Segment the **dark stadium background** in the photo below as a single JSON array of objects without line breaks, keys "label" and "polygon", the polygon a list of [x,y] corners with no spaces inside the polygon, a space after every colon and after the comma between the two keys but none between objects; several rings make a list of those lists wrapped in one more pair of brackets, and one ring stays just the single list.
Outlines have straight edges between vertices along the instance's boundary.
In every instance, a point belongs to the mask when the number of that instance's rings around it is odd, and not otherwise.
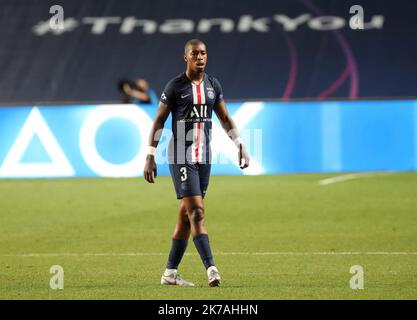
[{"label": "dark stadium background", "polygon": [[[182,55],[184,41],[197,36],[207,43],[209,51],[209,72],[216,75],[224,83],[226,99],[286,99],[395,98],[416,96],[415,86],[417,70],[415,59],[417,55],[415,5],[413,1],[380,1],[374,0],[353,2],[345,0],[221,1],[173,1],[63,0],[59,1],[35,0],[0,0],[0,103],[28,104],[39,103],[116,102],[121,99],[116,84],[118,79],[141,76],[149,80],[151,86],[159,95],[167,80],[183,70]],[[317,31],[303,23],[295,31],[285,31],[282,25],[273,20],[273,16],[281,14],[293,18],[306,14],[316,17],[333,16],[345,19],[346,25],[336,31]],[[63,5],[66,19],[75,19],[77,25],[58,35],[42,27],[41,22],[50,19],[49,8],[55,4]],[[354,4],[362,4],[365,10],[365,22],[370,22],[374,16],[383,16],[383,24],[368,30],[351,30],[348,23],[351,16],[348,9]],[[127,17],[152,20],[158,28],[154,33],[144,34],[142,26],[125,35],[120,32],[122,20]],[[196,32],[198,23],[203,18],[227,18],[235,22],[232,32],[221,32],[219,26],[213,26],[208,33]],[[269,31],[264,32],[255,30],[237,31],[238,19],[247,14],[254,19],[269,17]],[[160,26],[169,19],[188,19],[196,24],[192,30],[169,34],[160,31]],[[103,33],[92,34],[92,24],[83,22],[86,17],[117,17],[121,22],[108,25]]]}]

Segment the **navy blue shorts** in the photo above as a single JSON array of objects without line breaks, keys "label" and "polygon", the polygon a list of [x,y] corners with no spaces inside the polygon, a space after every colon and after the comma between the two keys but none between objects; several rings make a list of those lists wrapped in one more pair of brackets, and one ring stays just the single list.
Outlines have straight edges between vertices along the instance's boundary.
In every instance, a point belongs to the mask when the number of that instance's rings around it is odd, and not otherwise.
[{"label": "navy blue shorts", "polygon": [[204,198],[206,191],[208,187],[210,174],[211,164],[169,164],[169,168],[174,185],[177,196],[177,200],[187,196],[196,196],[200,195]]}]

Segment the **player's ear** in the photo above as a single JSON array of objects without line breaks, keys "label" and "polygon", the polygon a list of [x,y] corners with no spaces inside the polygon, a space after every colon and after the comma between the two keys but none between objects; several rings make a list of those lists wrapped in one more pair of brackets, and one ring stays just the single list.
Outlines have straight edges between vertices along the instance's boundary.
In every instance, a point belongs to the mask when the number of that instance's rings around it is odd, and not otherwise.
[{"label": "player's ear", "polygon": [[184,61],[187,62],[187,57],[184,53]]}]

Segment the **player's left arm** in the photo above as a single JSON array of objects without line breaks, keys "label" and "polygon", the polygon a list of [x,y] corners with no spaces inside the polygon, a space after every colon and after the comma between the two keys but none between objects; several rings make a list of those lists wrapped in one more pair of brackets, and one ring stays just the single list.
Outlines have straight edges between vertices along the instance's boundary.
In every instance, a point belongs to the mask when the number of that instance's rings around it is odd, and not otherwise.
[{"label": "player's left arm", "polygon": [[241,138],[238,130],[232,118],[228,112],[225,104],[223,99],[214,105],[214,110],[223,128],[231,139],[233,140],[239,151],[238,156],[239,161],[239,165],[241,169],[247,168],[249,165],[250,158]]}]

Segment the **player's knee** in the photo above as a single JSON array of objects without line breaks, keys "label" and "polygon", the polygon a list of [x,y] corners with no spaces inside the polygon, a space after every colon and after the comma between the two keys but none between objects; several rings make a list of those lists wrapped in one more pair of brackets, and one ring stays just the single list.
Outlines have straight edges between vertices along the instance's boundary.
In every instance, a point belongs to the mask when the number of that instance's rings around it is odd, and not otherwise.
[{"label": "player's knee", "polygon": [[182,217],[182,223],[184,227],[188,228],[192,227],[191,226],[188,214],[186,212]]},{"label": "player's knee", "polygon": [[190,221],[195,224],[199,224],[203,222],[204,218],[204,208],[198,206],[191,209],[189,213]]}]

